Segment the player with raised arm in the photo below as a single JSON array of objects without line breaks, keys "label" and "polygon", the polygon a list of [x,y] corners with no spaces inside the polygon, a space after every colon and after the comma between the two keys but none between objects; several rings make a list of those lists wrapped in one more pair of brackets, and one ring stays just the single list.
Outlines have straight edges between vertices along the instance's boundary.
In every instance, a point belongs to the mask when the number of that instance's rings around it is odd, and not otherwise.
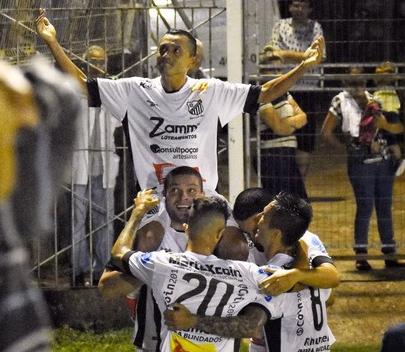
[{"label": "player with raised arm", "polygon": [[[187,72],[195,65],[196,55],[196,39],[186,31],[172,29],[160,39],[157,56],[157,66],[162,76],[153,79],[134,77],[115,80],[105,79],[88,80],[84,73],[77,68],[65,53],[57,40],[55,29],[45,16],[45,11],[40,9],[40,14],[36,20],[36,30],[40,37],[45,41],[60,67],[74,76],[88,93],[91,105],[96,106],[101,104],[129,130],[131,148],[134,155],[134,167],[141,189],[157,186],[162,183],[168,169],[180,164],[198,168],[205,182],[204,189],[215,190],[218,181],[217,158],[217,132],[218,118],[223,126],[243,112],[255,113],[261,103],[269,103],[286,92],[307,70],[317,65],[321,61],[324,48],[324,38],[318,38],[305,53],[303,61],[290,71],[260,86],[224,82],[216,79],[196,80],[187,76]],[[193,88],[203,83],[207,88],[204,94]]]},{"label": "player with raised arm", "polygon": [[[270,304],[271,319],[266,322],[263,332],[265,342],[265,346],[257,343],[251,344],[250,351],[293,352],[310,350],[328,351],[335,340],[327,324],[326,305],[325,303],[331,293],[331,289],[317,289],[309,287],[296,292],[287,293],[266,299]],[[294,261],[299,244],[299,239],[305,232],[308,227],[312,217],[312,207],[304,200],[288,194],[280,193],[270,204],[266,206],[258,224],[258,229],[255,240],[263,249],[269,265],[273,268],[291,267]],[[176,302],[171,309],[164,313],[166,323],[170,329],[199,329],[222,336],[244,337],[243,330],[244,326],[237,317],[206,316],[200,312],[192,313],[183,305]],[[264,311],[254,307],[249,313],[261,321],[266,320],[266,315]]]},{"label": "player with raised arm", "polygon": [[[136,232],[136,242],[132,249],[145,252],[157,250],[164,250],[174,252],[184,252],[188,239],[184,231],[183,224],[188,222],[192,203],[194,198],[203,195],[202,185],[203,181],[198,171],[188,166],[174,168],[165,178],[163,193],[164,197],[160,200],[158,213],[152,214],[146,214],[138,225],[133,214],[126,225],[125,231]],[[137,302],[135,318],[134,343],[138,351],[155,351],[159,339],[160,329],[160,313],[153,298],[150,287],[143,285],[137,295],[131,292],[140,287],[132,276],[119,272],[113,265],[108,265],[100,280],[99,287],[104,297],[108,298],[120,295],[131,295],[136,297]]]}]

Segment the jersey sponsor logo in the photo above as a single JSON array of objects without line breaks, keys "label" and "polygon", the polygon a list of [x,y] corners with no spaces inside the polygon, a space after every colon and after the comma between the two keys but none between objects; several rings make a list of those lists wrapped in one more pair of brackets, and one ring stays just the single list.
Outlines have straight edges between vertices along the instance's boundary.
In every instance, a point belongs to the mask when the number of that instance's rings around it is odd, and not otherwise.
[{"label": "jersey sponsor logo", "polygon": [[157,144],[149,145],[152,152],[156,154],[159,153],[168,153],[187,154],[193,154],[198,153],[198,148],[186,147],[187,148],[179,147],[161,147]]},{"label": "jersey sponsor logo", "polygon": [[[198,127],[198,125],[193,125],[189,124],[185,125],[178,125],[164,124],[164,118],[158,117],[150,117],[150,120],[156,122],[155,126],[149,134],[149,137],[152,138],[164,135],[165,134],[170,134],[185,135],[190,134],[196,131]],[[178,139],[182,139],[184,138],[180,138]],[[176,139],[178,138],[173,138]]]},{"label": "jersey sponsor logo", "polygon": [[184,258],[180,257],[171,256],[168,263],[177,265],[183,267],[190,267],[200,271],[208,272],[215,275],[222,275],[236,277],[242,277],[240,271],[231,267],[225,268],[227,267],[219,267],[212,264],[205,264]]},{"label": "jersey sponsor logo", "polygon": [[329,336],[327,335],[322,335],[324,336],[314,337],[308,337],[305,339],[304,346],[306,347],[298,349],[298,352],[313,352],[330,351]]},{"label": "jersey sponsor logo", "polygon": [[297,320],[296,318],[297,324],[296,322],[297,327],[296,334],[297,336],[301,336],[304,332],[304,328],[303,327],[305,322],[304,319],[303,308],[303,304],[301,294],[300,292],[297,292]]},{"label": "jersey sponsor logo", "polygon": [[152,82],[149,80],[144,80],[139,83],[139,84],[142,88],[146,89],[150,89],[152,86]]},{"label": "jersey sponsor logo", "polygon": [[205,336],[193,335],[187,332],[179,331],[180,332],[170,334],[170,351],[175,352],[216,352],[217,350],[214,343],[219,342],[223,339],[217,336]]},{"label": "jersey sponsor logo", "polygon": [[204,109],[201,98],[197,100],[195,100],[187,102],[187,105],[189,113],[193,115],[200,115],[203,113]]}]

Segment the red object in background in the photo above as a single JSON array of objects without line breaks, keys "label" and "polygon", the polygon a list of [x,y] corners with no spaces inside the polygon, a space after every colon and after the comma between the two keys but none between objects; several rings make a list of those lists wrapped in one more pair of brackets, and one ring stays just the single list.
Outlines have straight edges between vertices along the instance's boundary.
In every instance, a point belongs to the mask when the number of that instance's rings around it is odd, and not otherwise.
[{"label": "red object in background", "polygon": [[127,307],[129,311],[131,319],[134,321],[135,321],[136,316],[137,300],[137,296],[133,295],[133,293],[131,293],[127,295],[125,299]]},{"label": "red object in background", "polygon": [[380,114],[381,110],[379,104],[374,102],[368,104],[363,115],[361,119],[360,125],[359,138],[359,142],[362,144],[371,144],[377,132],[377,128],[374,120],[377,115]]}]

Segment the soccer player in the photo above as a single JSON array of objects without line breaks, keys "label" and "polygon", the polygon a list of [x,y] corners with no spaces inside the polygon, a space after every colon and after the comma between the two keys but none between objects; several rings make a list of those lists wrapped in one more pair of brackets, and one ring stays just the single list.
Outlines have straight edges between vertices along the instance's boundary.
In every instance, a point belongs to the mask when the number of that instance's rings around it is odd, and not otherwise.
[{"label": "soccer player", "polygon": [[[164,311],[173,302],[182,303],[193,313],[223,316],[235,316],[243,311],[251,303],[264,304],[263,296],[258,291],[257,283],[267,275],[255,265],[251,263],[221,260],[211,254],[221,237],[228,214],[226,202],[218,198],[201,197],[194,199],[189,221],[185,228],[189,239],[185,253],[168,253],[164,251],[145,253],[140,251],[136,252],[131,250],[135,235],[129,231],[123,231],[118,238],[112,249],[112,257],[116,264],[126,272],[140,280],[151,285],[155,297],[160,311]],[[236,341],[232,338],[225,338],[196,329],[191,329],[187,331],[168,331],[166,326],[162,323],[160,351],[167,351],[185,350],[190,351],[227,351],[234,350]],[[139,192],[135,201],[134,218],[139,219],[150,209],[156,205],[158,201],[153,198],[151,189]],[[245,336],[258,336],[262,324],[262,317],[249,315],[245,310],[243,327]]]},{"label": "soccer player", "polygon": [[[195,65],[196,55],[196,39],[186,31],[172,29],[160,39],[157,57],[157,66],[162,76],[152,79],[135,77],[112,80],[100,78],[93,80],[88,80],[85,74],[75,66],[65,53],[57,40],[55,29],[45,16],[45,11],[40,9],[40,14],[36,20],[36,29],[39,36],[45,41],[60,67],[75,77],[88,93],[90,104],[96,106],[101,104],[129,130],[130,143],[134,156],[134,167],[141,189],[151,188],[163,183],[167,171],[177,165],[185,165],[198,168],[205,182],[204,189],[215,190],[218,181],[217,158],[217,130],[218,118],[223,126],[243,112],[255,113],[260,104],[270,102],[283,94],[309,69],[315,66],[321,61],[324,48],[324,38],[318,38],[305,52],[303,61],[289,72],[266,83],[262,86],[255,86],[225,82],[216,79],[196,80],[187,76],[187,72]],[[205,85],[206,90],[203,95],[195,86]]]},{"label": "soccer player", "polygon": [[[124,231],[136,232],[136,241],[132,247],[136,250],[146,252],[157,250],[164,250],[174,252],[184,252],[188,239],[184,231],[183,224],[188,223],[192,202],[195,197],[203,195],[202,185],[203,181],[198,171],[188,166],[174,168],[166,177],[163,190],[164,198],[160,200],[158,213],[152,214],[145,214],[141,221],[135,221],[134,212],[127,223]],[[160,313],[151,293],[151,288],[144,284],[140,289],[138,294],[135,320],[134,343],[138,351],[155,351],[160,331]],[[113,266],[108,265],[100,281],[99,288],[105,297],[111,297],[119,295],[126,295],[139,288],[139,284],[130,276],[118,271]]]},{"label": "soccer player", "polygon": [[[221,241],[221,245],[216,252],[219,257],[230,258],[234,259],[239,257],[262,266],[267,263],[267,259],[262,249],[255,239],[255,235],[258,227],[258,223],[265,207],[273,198],[267,191],[262,188],[250,188],[241,192],[236,199],[233,211],[234,218],[240,229],[227,227]],[[270,294],[275,295],[291,290],[298,282],[311,286],[321,288],[331,288],[336,287],[339,283],[339,276],[337,271],[320,238],[316,235],[306,230],[300,241],[298,260],[295,264],[293,270],[288,270],[278,271],[266,280],[268,284],[266,288]],[[309,263],[310,269],[307,269]]]},{"label": "soccer player", "polygon": [[[265,324],[264,333],[265,347],[258,343],[251,344],[250,351],[272,351],[289,352],[294,351],[317,350],[328,351],[335,340],[327,324],[326,303],[331,290],[308,287],[297,292],[288,293],[275,297],[266,298],[269,302],[270,318]],[[290,267],[294,261],[300,238],[305,232],[308,227],[312,217],[312,207],[304,200],[285,193],[279,193],[271,203],[266,206],[258,224],[258,229],[255,240],[263,249],[269,265],[273,267]],[[221,336],[244,337],[244,321],[238,317],[230,316],[225,318],[218,316],[208,316],[201,312],[193,313],[177,301],[171,308],[164,313],[165,321],[169,328],[173,330],[184,329],[198,329]],[[267,319],[266,314],[262,309],[253,308],[257,313],[250,312],[260,322]]]}]

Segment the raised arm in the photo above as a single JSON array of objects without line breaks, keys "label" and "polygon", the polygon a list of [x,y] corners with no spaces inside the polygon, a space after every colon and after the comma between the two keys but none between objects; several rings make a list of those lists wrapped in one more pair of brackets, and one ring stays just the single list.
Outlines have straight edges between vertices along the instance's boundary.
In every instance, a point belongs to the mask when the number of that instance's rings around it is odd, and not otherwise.
[{"label": "raised arm", "polygon": [[325,42],[323,37],[318,37],[305,52],[305,60],[303,61],[297,66],[288,72],[262,85],[262,89],[259,98],[259,103],[268,103],[279,97],[290,89],[303,75],[307,70],[319,64],[322,60],[325,46]]},{"label": "raised arm", "polygon": [[176,303],[169,309],[164,312],[165,323],[170,330],[185,330],[191,328],[195,328],[204,331],[204,332],[226,337],[239,338],[254,337],[258,338],[262,337],[262,329],[267,320],[267,315],[263,310],[256,306],[247,306],[240,315],[232,317],[206,316],[192,314],[184,305]]},{"label": "raised arm", "polygon": [[46,43],[50,50],[57,63],[62,70],[70,75],[76,79],[85,92],[87,92],[86,81],[87,83],[87,78],[85,74],[77,67],[67,55],[62,47],[58,42],[55,28],[45,16],[45,9],[39,9],[39,15],[35,21],[36,29],[37,33],[42,40]]},{"label": "raised arm", "polygon": [[[139,288],[139,281],[134,278],[134,277],[117,270],[113,267],[107,266],[100,279],[98,286],[103,296],[108,299],[120,296],[124,296]],[[146,252],[157,250],[162,240],[164,234],[164,230],[161,224],[157,222],[150,222],[137,231],[135,236],[136,240],[132,249],[139,251]],[[132,231],[136,230],[137,225],[130,221],[126,224],[129,228],[128,231]]]},{"label": "raised arm", "polygon": [[121,267],[121,262],[124,255],[128,252],[132,250],[133,244],[136,240],[136,230],[145,214],[159,203],[159,199],[154,196],[154,190],[148,189],[137,193],[138,194],[134,201],[135,206],[129,219],[126,225],[118,237],[115,243],[112,248],[111,257],[115,265]]}]

